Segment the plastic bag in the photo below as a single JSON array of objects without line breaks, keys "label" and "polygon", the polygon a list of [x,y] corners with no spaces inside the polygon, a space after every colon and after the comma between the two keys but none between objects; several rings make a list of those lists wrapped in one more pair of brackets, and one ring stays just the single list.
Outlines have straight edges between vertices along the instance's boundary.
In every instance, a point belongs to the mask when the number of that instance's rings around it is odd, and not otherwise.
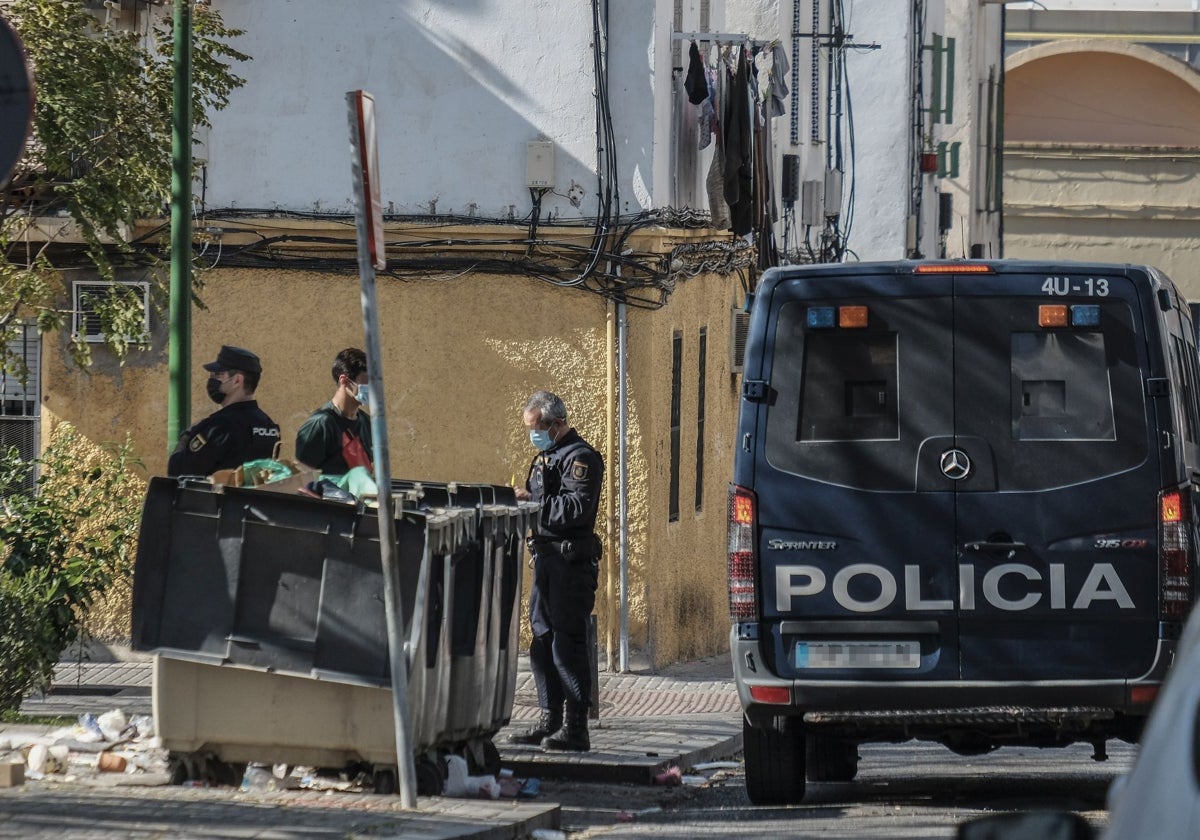
[{"label": "plastic bag", "polygon": [[247,462],[242,466],[244,486],[254,486],[271,483],[291,476],[296,473],[291,465],[273,459],[260,459]]},{"label": "plastic bag", "polygon": [[340,488],[350,493],[355,497],[360,499],[366,496],[374,496],[378,494],[378,487],[370,472],[365,468],[360,466],[351,469],[343,475],[337,476],[329,476],[323,475],[322,478],[331,480]]}]

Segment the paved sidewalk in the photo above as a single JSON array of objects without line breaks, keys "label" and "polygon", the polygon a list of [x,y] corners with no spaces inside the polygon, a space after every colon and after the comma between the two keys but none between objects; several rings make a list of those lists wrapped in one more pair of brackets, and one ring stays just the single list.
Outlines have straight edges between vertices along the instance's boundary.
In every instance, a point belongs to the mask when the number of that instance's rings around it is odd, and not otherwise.
[{"label": "paved sidewalk", "polygon": [[[421,797],[417,811],[402,811],[398,797],[302,790],[262,793],[167,786],[164,778],[144,778],[141,785],[130,785],[138,777],[102,773],[74,782],[28,781],[18,788],[0,789],[0,837],[65,840],[98,837],[213,837],[268,838],[332,837],[411,838],[525,838],[536,829],[559,827],[559,806],[541,799],[494,800]],[[651,784],[656,774],[674,765],[684,772],[704,761],[730,757],[741,750],[741,716],[727,655],[672,666],[654,674],[636,662],[631,673],[600,672],[600,718],[591,722],[593,751],[585,754],[542,753],[538,748],[504,744],[507,728],[496,736],[503,766],[519,778],[567,778]],[[97,715],[118,707],[128,715],[151,713],[151,666],[148,658],[131,654],[133,661],[62,663],[56,671],[54,684],[48,696],[28,698],[21,708],[25,714],[75,717],[87,711]],[[539,713],[527,661],[520,658],[511,728],[523,725]],[[0,726],[0,742],[20,728]]]}]

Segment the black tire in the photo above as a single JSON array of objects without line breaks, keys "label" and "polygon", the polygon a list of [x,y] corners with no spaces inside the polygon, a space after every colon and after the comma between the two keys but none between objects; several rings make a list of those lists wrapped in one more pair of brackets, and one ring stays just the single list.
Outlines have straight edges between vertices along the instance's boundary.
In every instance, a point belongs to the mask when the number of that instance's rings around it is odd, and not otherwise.
[{"label": "black tire", "polygon": [[[476,775],[488,775],[495,776],[500,772],[502,765],[501,757],[498,749],[490,737],[481,739],[480,746],[482,757],[482,765],[477,768],[472,768],[472,773]],[[469,762],[472,755],[472,751],[467,750]]]},{"label": "black tire", "polygon": [[856,743],[829,736],[816,736],[809,734],[806,738],[806,769],[808,781],[819,782],[850,782],[857,776],[859,757]]},{"label": "black tire", "polygon": [[372,775],[373,789],[376,794],[385,795],[395,795],[398,789],[397,780],[397,774],[395,768],[376,766]]},{"label": "black tire", "polygon": [[426,756],[416,757],[415,766],[417,794],[423,796],[439,796],[444,792],[445,784],[445,777],[443,768],[440,761],[434,760]]},{"label": "black tire", "polygon": [[175,753],[171,753],[168,758],[169,779],[168,784],[175,786],[182,785],[195,778],[191,756]]},{"label": "black tire", "polygon": [[216,785],[240,788],[247,766],[246,762],[226,762],[214,759],[209,762],[207,772],[210,781]]},{"label": "black tire", "polygon": [[782,805],[799,804],[804,798],[806,785],[805,764],[805,738],[802,733],[785,727],[784,731],[756,728],[743,718],[743,743],[747,794],[752,803],[758,805]]}]

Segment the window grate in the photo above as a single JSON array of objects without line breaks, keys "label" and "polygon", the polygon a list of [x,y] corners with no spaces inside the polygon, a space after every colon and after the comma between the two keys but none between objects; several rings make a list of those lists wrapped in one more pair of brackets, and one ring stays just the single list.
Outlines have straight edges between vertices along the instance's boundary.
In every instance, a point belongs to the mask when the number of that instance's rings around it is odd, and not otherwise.
[{"label": "window grate", "polygon": [[84,341],[97,343],[105,341],[106,337],[103,332],[98,306],[114,295],[120,287],[126,288],[140,297],[142,312],[142,330],[140,335],[122,335],[123,340],[136,343],[146,341],[150,332],[149,313],[149,283],[144,281],[76,281],[73,285],[73,334],[82,337]]}]

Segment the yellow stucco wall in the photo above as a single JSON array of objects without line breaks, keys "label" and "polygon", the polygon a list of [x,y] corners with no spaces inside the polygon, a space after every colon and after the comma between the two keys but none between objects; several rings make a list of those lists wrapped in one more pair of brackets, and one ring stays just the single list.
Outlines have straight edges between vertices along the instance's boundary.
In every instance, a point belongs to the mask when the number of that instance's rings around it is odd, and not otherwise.
[{"label": "yellow stucco wall", "polygon": [[[602,649],[614,651],[618,642],[616,523],[604,519],[616,490],[615,404],[610,403],[615,362],[610,353],[614,309],[600,296],[524,278],[472,276],[458,279],[378,280],[378,300],[392,475],[397,477],[507,484],[522,480],[533,452],[520,420],[521,407],[531,391],[546,387],[564,397],[572,425],[605,455],[608,481],[597,526],[607,544],[596,608]],[[628,399],[630,636],[634,650],[647,650],[658,664],[723,650],[727,639],[724,496],[730,473],[737,384],[728,364],[729,311],[738,281],[727,276],[704,275],[681,282],[662,310],[629,309]],[[294,434],[309,413],[329,399],[334,387],[329,368],[338,349],[364,345],[358,276],[283,270],[217,269],[204,273],[203,308],[192,315],[192,418],[200,418],[215,408],[205,395],[202,363],[212,359],[223,342],[248,347],[261,356],[264,371],[257,395],[261,406],[283,427],[284,455],[293,456]],[[164,317],[153,318],[154,346],[117,367],[103,348],[96,348],[94,368],[87,374],[68,365],[62,337],[48,337],[43,365],[43,427],[67,418],[95,442],[118,440],[129,430],[150,476],[165,472],[168,378]],[[671,336],[677,328],[685,334],[682,386],[683,428],[680,522],[666,523],[670,428]],[[697,371],[696,338],[701,325],[709,330],[704,510],[694,511]]]},{"label": "yellow stucco wall", "polygon": [[[646,506],[644,553],[637,553],[647,602],[654,607],[648,611],[650,652],[656,661],[669,662],[698,657],[726,647],[729,627],[726,575],[727,488],[731,477],[740,376],[731,373],[729,346],[731,310],[745,296],[736,278],[711,275],[694,279],[676,289],[668,310],[637,316],[631,338],[638,369],[633,378],[642,391],[635,398],[647,427],[640,436],[644,444],[654,448],[647,453]],[[672,385],[673,345],[676,334],[681,338],[679,481],[678,520],[670,521]],[[696,508],[699,377],[699,330],[705,329],[706,343],[701,504]]]}]

